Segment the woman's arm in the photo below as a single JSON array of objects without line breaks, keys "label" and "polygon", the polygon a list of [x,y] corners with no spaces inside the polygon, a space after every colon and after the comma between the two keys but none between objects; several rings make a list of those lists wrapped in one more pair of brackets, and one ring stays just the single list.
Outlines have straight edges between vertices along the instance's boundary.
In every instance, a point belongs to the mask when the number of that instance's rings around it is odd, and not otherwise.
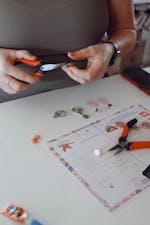
[{"label": "woman's arm", "polygon": [[133,1],[131,0],[124,0],[126,1],[118,0],[106,0],[108,1],[109,15],[109,25],[108,29],[109,41],[117,42],[119,45],[121,49],[121,55],[125,55],[126,54],[134,47],[136,39],[136,32],[134,22],[134,16]]},{"label": "woman's arm", "polygon": [[[115,50],[111,43],[106,43],[104,44],[99,44],[93,45],[79,51],[73,52],[69,52],[68,55],[72,60],[80,60],[87,59],[88,61],[87,68],[83,70],[79,69],[74,66],[70,66],[69,68],[65,67],[65,66],[61,68],[74,80],[82,84],[86,84],[103,76],[106,71]],[[108,0],[109,18],[109,22],[108,33],[109,37],[108,41],[116,42],[119,44],[121,51],[121,55],[124,55],[130,51],[133,47],[135,43],[136,39],[136,33],[134,25],[134,19],[133,4],[131,0]]]}]

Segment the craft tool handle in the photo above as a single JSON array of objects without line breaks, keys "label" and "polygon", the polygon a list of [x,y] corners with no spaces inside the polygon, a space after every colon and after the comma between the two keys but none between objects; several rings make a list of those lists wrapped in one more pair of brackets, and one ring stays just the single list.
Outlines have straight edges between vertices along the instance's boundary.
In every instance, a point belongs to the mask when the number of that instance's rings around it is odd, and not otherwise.
[{"label": "craft tool handle", "polygon": [[119,140],[119,142],[126,141],[128,134],[129,128],[133,127],[137,122],[137,119],[135,118],[133,119],[127,123],[124,127],[120,137]]},{"label": "craft tool handle", "polygon": [[130,128],[134,126],[137,122],[137,119],[135,118],[133,119],[127,123],[128,128]]},{"label": "craft tool handle", "polygon": [[123,142],[123,139],[126,139],[128,134],[129,129],[128,125],[125,125],[122,132],[120,137],[119,140],[120,142],[122,140]]},{"label": "craft tool handle", "polygon": [[127,149],[131,151],[137,150],[140,149],[138,150],[142,149],[149,148],[150,151],[150,141],[146,141],[144,142],[140,142],[128,143],[128,145]]},{"label": "craft tool handle", "polygon": [[38,71],[39,72],[32,73],[32,76],[38,77],[42,77],[43,75],[43,73]]},{"label": "craft tool handle", "polygon": [[39,60],[29,60],[23,59],[20,59],[16,60],[16,63],[21,63],[28,66],[35,67],[40,65],[41,63],[41,61]]},{"label": "craft tool handle", "polygon": [[[41,60],[29,60],[23,59],[19,59],[15,61],[17,62],[15,63],[21,63],[28,66],[33,67],[40,66],[41,64]],[[38,77],[42,77],[43,75],[43,73],[39,71],[32,73],[32,76]]]}]

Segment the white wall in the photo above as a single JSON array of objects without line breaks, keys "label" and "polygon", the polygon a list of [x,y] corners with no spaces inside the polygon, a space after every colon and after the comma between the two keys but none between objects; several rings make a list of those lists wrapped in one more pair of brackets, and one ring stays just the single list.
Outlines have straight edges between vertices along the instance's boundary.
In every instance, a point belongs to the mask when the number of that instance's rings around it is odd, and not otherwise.
[{"label": "white wall", "polygon": [[134,3],[150,3],[150,0],[134,0]]}]

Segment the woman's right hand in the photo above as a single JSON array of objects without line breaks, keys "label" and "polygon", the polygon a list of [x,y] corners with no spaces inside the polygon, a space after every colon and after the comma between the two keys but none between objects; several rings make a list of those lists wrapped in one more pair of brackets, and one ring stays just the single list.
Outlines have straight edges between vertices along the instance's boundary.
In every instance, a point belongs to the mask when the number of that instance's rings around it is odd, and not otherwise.
[{"label": "woman's right hand", "polygon": [[15,66],[15,61],[18,59],[35,60],[36,58],[36,56],[34,56],[29,52],[26,50],[22,50],[4,49],[0,48],[0,88],[2,89],[9,94],[15,94],[22,90],[26,89],[30,83],[31,84],[32,84],[40,80],[38,79],[40,78],[35,77],[21,69]]}]

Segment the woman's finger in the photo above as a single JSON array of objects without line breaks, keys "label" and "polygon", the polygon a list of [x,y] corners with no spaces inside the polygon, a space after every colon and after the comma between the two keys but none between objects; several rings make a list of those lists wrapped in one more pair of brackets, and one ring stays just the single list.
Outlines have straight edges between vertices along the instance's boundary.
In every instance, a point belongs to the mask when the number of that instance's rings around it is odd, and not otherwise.
[{"label": "woman's finger", "polygon": [[18,67],[17,67],[14,65],[9,65],[9,68],[7,69],[7,73],[12,76],[18,80],[31,84],[35,83],[35,82],[39,81],[39,78],[33,76],[27,73]]},{"label": "woman's finger", "polygon": [[84,78],[85,80],[88,76],[88,70],[86,69],[80,69],[75,66],[72,66],[68,67],[64,66],[62,67],[65,72],[70,71],[71,71],[78,76]]},{"label": "woman's finger", "polygon": [[0,86],[1,89],[7,93],[11,95],[13,94],[17,94],[16,93],[12,88],[5,84],[1,83]]},{"label": "woman's finger", "polygon": [[25,89],[28,87],[28,84],[23,82],[21,82],[12,77],[8,75],[4,75],[6,76],[0,77],[1,84],[2,82],[4,85],[9,87],[16,93]]},{"label": "woman's finger", "polygon": [[100,76],[101,72],[101,68],[102,69],[99,64],[95,63],[92,63],[88,65],[87,69],[85,69],[83,70],[78,68],[74,66],[69,67],[68,69],[71,69],[69,70],[73,72],[71,73],[74,73],[76,76],[81,77],[84,79],[88,80],[86,81],[94,80],[95,77]]},{"label": "woman's finger", "polygon": [[37,57],[33,55],[27,50],[18,50],[14,53],[16,54],[16,58],[19,59],[35,60],[37,59]]},{"label": "woman's finger", "polygon": [[79,69],[75,67],[72,67],[72,66],[68,68],[66,67],[61,68],[68,74],[73,76],[75,78],[73,79],[80,80],[80,83],[85,84],[89,83],[89,82],[99,78],[100,76],[98,72],[97,74],[97,70],[93,70],[93,74],[88,71],[88,69],[84,70],[84,71]]},{"label": "woman's finger", "polygon": [[80,60],[87,59],[90,55],[89,49],[87,48],[74,52],[68,52],[68,57],[74,60]]},{"label": "woman's finger", "polygon": [[76,75],[70,70],[68,69],[70,68],[65,69],[67,68],[65,67],[66,68],[62,67],[62,70],[67,73],[68,76],[75,81],[81,84],[86,84],[87,82],[85,79],[80,77]]}]

